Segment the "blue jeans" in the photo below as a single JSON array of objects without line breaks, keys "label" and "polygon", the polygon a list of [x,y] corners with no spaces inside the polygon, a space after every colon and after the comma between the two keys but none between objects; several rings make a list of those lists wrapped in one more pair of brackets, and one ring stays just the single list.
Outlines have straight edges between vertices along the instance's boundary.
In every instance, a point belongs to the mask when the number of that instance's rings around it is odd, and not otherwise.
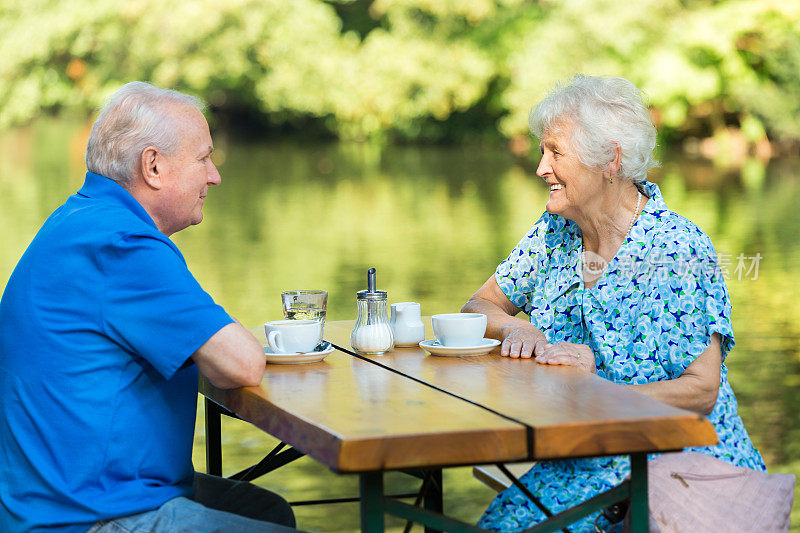
[{"label": "blue jeans", "polygon": [[246,482],[239,482],[196,472],[193,498],[178,497],[168,501],[157,509],[119,518],[97,522],[87,533],[162,533],[199,532],[203,533],[222,532],[252,533],[259,532],[294,532],[295,519],[290,506],[283,498],[271,492]]}]

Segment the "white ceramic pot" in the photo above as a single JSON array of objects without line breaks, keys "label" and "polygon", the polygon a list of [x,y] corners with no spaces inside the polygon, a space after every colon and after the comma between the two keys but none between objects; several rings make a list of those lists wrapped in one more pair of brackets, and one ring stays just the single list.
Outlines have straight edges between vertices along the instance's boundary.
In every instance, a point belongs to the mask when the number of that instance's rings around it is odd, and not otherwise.
[{"label": "white ceramic pot", "polygon": [[425,327],[421,318],[421,304],[413,302],[403,302],[391,304],[391,314],[390,323],[394,338],[395,346],[416,346],[420,342],[425,340]]}]

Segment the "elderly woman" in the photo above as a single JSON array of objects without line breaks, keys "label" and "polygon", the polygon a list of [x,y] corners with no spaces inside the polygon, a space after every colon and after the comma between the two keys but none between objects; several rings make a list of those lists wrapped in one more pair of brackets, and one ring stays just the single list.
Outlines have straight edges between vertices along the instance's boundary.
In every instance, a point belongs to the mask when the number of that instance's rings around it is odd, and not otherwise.
[{"label": "elderly woman", "polygon": [[[706,414],[718,433],[719,445],[694,449],[736,465],[765,471],[764,463],[744,428],[723,362],[734,344],[729,299],[710,239],[693,223],[669,210],[657,185],[646,181],[647,171],[652,167],[656,133],[640,91],[626,79],[577,75],[565,85],[559,86],[531,112],[531,131],[540,139],[541,160],[537,173],[551,189],[545,212],[486,283],[463,306],[463,311],[485,313],[488,318],[488,335],[502,340],[501,355],[516,358],[532,358],[538,364],[575,366],[674,406]],[[555,514],[618,484],[629,474],[629,459],[620,457],[539,462],[520,479]],[[546,518],[515,486],[496,496],[478,525],[500,531],[516,531],[530,527]],[[572,531],[592,531],[596,514],[573,525]],[[516,317],[522,310],[530,317],[530,322]]]}]

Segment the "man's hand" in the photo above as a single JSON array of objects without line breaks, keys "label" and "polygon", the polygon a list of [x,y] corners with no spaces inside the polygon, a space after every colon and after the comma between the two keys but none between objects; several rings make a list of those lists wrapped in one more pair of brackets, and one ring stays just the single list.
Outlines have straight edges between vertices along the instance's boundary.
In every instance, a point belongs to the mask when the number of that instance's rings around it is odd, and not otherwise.
[{"label": "man's hand", "polygon": [[535,361],[541,364],[562,365],[578,367],[587,372],[596,373],[595,359],[594,354],[589,346],[581,344],[577,344],[566,342],[561,342],[554,344],[549,344],[543,347],[541,353],[537,350]]},{"label": "man's hand", "polygon": [[529,324],[523,324],[515,323],[500,328],[502,341],[501,350],[501,356],[515,358],[530,358],[535,354],[542,353],[546,346],[550,346],[544,334],[539,330]]}]

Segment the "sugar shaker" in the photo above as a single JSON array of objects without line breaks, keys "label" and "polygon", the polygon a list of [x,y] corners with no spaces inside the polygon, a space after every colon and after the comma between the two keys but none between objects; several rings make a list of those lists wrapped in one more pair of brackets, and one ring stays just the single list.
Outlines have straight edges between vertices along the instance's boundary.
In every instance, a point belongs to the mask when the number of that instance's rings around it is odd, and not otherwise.
[{"label": "sugar shaker", "polygon": [[376,290],[376,273],[375,268],[370,268],[367,273],[367,282],[368,290],[357,291],[357,316],[355,325],[351,334],[351,344],[355,351],[362,354],[381,354],[393,349],[393,336],[387,312],[387,292]]}]

